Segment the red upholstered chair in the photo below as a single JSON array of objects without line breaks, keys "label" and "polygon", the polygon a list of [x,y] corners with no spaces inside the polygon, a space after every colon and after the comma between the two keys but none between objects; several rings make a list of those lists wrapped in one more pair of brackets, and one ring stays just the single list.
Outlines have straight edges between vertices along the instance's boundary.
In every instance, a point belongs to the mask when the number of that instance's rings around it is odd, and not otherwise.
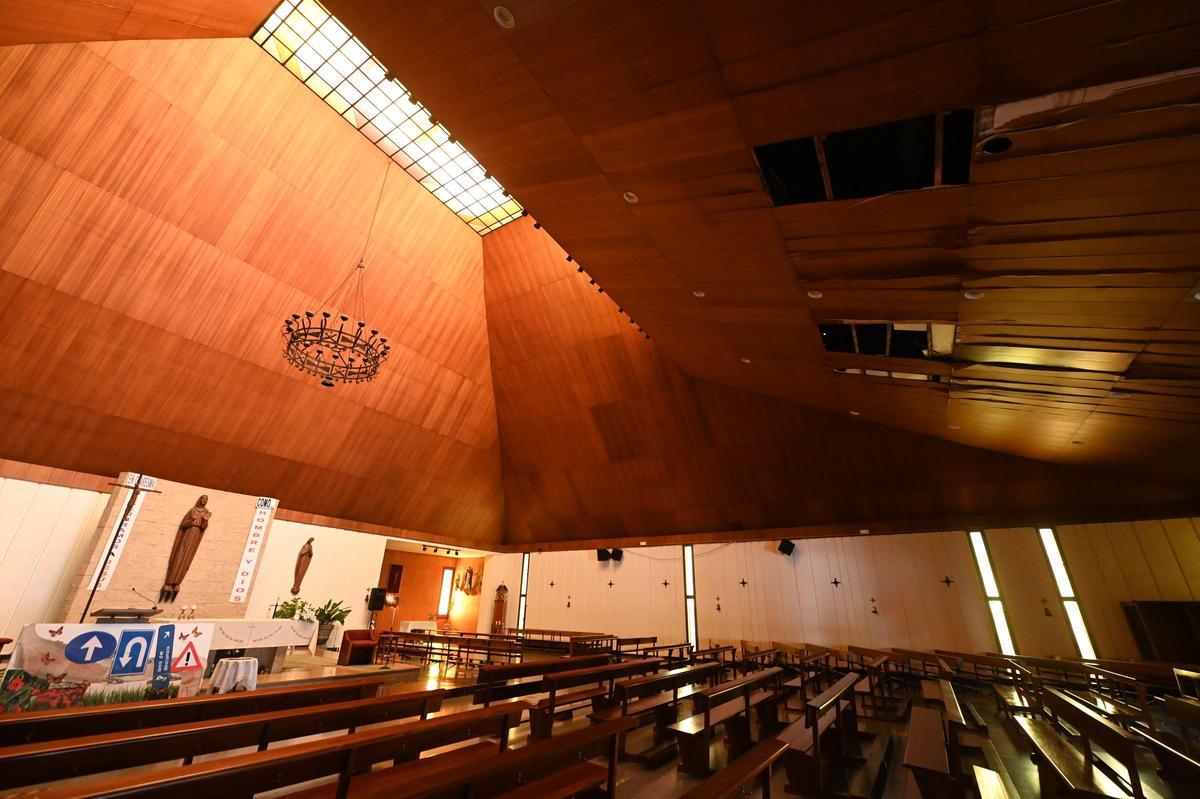
[{"label": "red upholstered chair", "polygon": [[374,660],[376,642],[373,638],[370,629],[348,629],[343,632],[338,661],[338,665],[356,665],[371,664]]}]

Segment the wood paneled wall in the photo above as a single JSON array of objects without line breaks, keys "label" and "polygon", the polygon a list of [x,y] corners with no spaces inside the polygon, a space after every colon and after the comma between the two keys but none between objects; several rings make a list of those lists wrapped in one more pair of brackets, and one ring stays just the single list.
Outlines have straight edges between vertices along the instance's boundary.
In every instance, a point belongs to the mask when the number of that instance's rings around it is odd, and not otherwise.
[{"label": "wood paneled wall", "polygon": [[85,567],[94,532],[109,498],[107,493],[0,477],[0,587],[0,635],[15,639],[23,625],[56,619],[70,598],[73,579]]},{"label": "wood paneled wall", "polygon": [[137,0],[5,0],[0,11],[0,46],[13,44],[111,40],[116,39],[183,39],[249,36],[277,4],[277,0]]},{"label": "wood paneled wall", "polygon": [[1158,515],[1160,505],[1192,500],[1187,491],[1140,485],[1128,479],[1027,460],[884,427],[688,377],[663,356],[654,340],[645,340],[607,295],[598,293],[548,234],[526,217],[484,237],[487,322],[504,461],[508,545],[576,539],[849,523],[873,529],[876,521],[908,520],[911,529],[937,530],[977,523],[987,514],[1093,520],[1120,508],[1110,519]]},{"label": "wood paneled wall", "polygon": [[481,239],[409,176],[391,167],[366,255],[366,315],[393,343],[392,357],[375,383],[326,389],[284,363],[280,329],[285,316],[318,306],[358,263],[389,160],[248,38],[13,46],[0,49],[0,386],[0,457],[102,475],[138,468],[156,476],[251,495],[273,496],[294,510],[487,542],[501,538],[503,497],[484,311]]},{"label": "wood paneled wall", "polygon": [[[778,554],[775,541],[696,545],[698,626],[701,642],[773,641],[995,652],[997,645],[966,530],[936,533],[799,540],[791,557]],[[1096,650],[1101,657],[1138,657],[1118,602],[1136,599],[1194,600],[1200,598],[1200,518],[1057,526],[1060,544]],[[593,550],[531,554],[528,626],[672,637],[682,632],[682,571],[680,547],[627,549],[623,564],[597,563]],[[1019,653],[1040,656],[1075,656],[1077,652],[1035,527],[986,529],[985,533],[1012,634]],[[487,558],[490,592],[503,576],[511,590],[511,617],[515,620],[521,554],[505,554]],[[671,584],[665,597],[660,572]],[[642,598],[631,605],[627,594],[635,592]],[[572,608],[564,606],[570,592]]]}]

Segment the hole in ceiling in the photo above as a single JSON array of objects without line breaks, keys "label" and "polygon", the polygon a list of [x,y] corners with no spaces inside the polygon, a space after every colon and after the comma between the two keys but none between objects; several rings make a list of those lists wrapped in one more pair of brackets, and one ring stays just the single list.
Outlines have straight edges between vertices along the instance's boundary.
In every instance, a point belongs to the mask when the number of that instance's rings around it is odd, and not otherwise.
[{"label": "hole in ceiling", "polygon": [[[971,153],[974,140],[974,109],[961,109],[943,114],[920,117],[832,133],[821,138],[807,137],[755,147],[755,154],[775,206],[831,200],[873,197],[897,191],[912,190],[938,185],[964,184],[969,181]],[[939,119],[942,127],[941,176],[938,180],[936,144]]]},{"label": "hole in ceiling", "polygon": [[982,145],[981,149],[985,153],[991,155],[1001,154],[1009,150],[1012,146],[1012,139],[1002,136],[996,136],[986,140]]},{"label": "hole in ceiling", "polygon": [[944,359],[952,355],[956,327],[953,323],[917,321],[896,322],[855,320],[838,320],[818,324],[822,346],[829,352],[930,360]]}]

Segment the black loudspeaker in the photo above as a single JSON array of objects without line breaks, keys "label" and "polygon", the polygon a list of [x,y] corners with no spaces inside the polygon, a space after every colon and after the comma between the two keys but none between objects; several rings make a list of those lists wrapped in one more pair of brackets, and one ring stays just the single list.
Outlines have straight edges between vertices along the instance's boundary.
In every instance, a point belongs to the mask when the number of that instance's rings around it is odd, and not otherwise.
[{"label": "black loudspeaker", "polygon": [[622,561],[623,557],[623,550],[619,548],[613,548],[611,551],[611,556],[612,560],[617,561]]},{"label": "black loudspeaker", "polygon": [[781,540],[778,545],[778,552],[786,556],[791,556],[795,548],[795,544],[789,540]]},{"label": "black loudspeaker", "polygon": [[386,599],[387,589],[383,587],[372,587],[370,591],[368,602],[368,610],[372,612],[380,611],[384,609],[386,604]]},{"label": "black loudspeaker", "polygon": [[598,548],[596,551],[596,555],[597,561],[609,561],[611,558],[610,552],[606,549]]}]

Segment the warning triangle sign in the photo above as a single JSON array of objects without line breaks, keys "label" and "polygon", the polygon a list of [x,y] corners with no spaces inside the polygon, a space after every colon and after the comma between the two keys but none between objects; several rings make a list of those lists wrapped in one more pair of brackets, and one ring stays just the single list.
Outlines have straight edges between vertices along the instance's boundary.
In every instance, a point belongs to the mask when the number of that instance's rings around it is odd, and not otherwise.
[{"label": "warning triangle sign", "polygon": [[204,669],[204,662],[200,657],[195,646],[194,642],[188,642],[186,646],[177,658],[173,662],[171,668],[171,672],[179,672],[200,669]]}]

